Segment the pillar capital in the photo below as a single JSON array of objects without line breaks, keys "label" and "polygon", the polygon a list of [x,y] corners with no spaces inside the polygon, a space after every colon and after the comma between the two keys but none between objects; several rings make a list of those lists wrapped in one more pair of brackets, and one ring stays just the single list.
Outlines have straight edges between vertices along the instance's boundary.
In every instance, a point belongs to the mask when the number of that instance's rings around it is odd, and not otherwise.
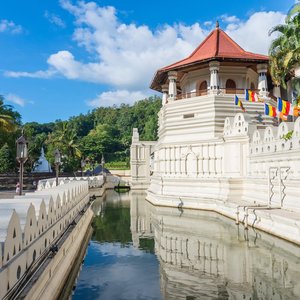
[{"label": "pillar capital", "polygon": [[169,71],[168,74],[168,79],[171,80],[176,80],[177,78],[177,72],[175,71]]},{"label": "pillar capital", "polygon": [[168,84],[165,84],[161,85],[162,94],[163,93],[167,93],[168,91],[169,85]]},{"label": "pillar capital", "polygon": [[260,73],[267,73],[268,69],[268,65],[266,64],[258,64],[257,67],[257,72]]},{"label": "pillar capital", "polygon": [[216,61],[212,61],[209,63],[210,71],[215,70],[219,71],[220,63],[221,62]]}]

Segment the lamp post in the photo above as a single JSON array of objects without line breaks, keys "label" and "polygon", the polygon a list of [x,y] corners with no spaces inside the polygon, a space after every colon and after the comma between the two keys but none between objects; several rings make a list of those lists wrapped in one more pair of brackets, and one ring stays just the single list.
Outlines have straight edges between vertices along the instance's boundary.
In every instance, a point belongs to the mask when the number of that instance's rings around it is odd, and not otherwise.
[{"label": "lamp post", "polygon": [[56,186],[58,186],[58,178],[59,170],[59,166],[61,163],[61,155],[59,150],[57,148],[54,153],[55,158],[55,162],[56,178]]},{"label": "lamp post", "polygon": [[23,171],[24,173],[23,167],[28,158],[28,144],[24,136],[23,135],[23,130],[22,133],[21,137],[18,138],[16,142],[17,148],[16,160],[20,163],[19,178],[19,183],[20,187],[19,191],[19,195],[22,195],[23,187]]},{"label": "lamp post", "polygon": [[103,177],[103,179],[105,182],[104,177],[105,179],[104,172],[104,168],[105,162],[103,154],[102,153],[101,164],[101,173]]},{"label": "lamp post", "polygon": [[86,162],[83,158],[81,161],[81,177],[83,177],[83,170],[86,164]]}]

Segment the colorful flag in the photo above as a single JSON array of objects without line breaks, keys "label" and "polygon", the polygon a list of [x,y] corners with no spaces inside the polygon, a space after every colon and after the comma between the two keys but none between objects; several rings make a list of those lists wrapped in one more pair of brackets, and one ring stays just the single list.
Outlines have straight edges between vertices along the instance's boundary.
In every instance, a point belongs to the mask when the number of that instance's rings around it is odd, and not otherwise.
[{"label": "colorful flag", "polygon": [[241,106],[242,111],[245,112],[245,109],[241,101],[237,96],[236,94],[235,97],[235,105],[239,106],[240,108]]},{"label": "colorful flag", "polygon": [[277,99],[277,107],[278,111],[283,113],[285,115],[293,115],[293,108],[290,102],[283,100],[279,97]]},{"label": "colorful flag", "polygon": [[265,115],[272,116],[272,117],[276,117],[277,115],[276,108],[270,105],[265,103],[264,105],[265,107]]},{"label": "colorful flag", "polygon": [[254,91],[253,91],[246,89],[245,92],[245,100],[252,102],[257,102],[259,101],[257,93]]}]

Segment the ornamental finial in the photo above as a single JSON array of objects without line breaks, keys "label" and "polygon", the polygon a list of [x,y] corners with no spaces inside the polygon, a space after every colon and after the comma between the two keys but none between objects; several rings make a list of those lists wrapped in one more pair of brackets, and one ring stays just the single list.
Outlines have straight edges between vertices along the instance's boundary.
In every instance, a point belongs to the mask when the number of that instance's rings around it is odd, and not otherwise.
[{"label": "ornamental finial", "polygon": [[219,23],[217,19],[216,24],[216,28],[219,28]]}]

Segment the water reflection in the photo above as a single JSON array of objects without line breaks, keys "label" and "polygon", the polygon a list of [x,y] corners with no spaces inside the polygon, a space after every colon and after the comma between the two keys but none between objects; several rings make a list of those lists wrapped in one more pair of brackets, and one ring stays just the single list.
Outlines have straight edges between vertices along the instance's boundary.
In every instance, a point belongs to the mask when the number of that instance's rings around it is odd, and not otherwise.
[{"label": "water reflection", "polygon": [[300,299],[300,248],[294,245],[261,232],[252,230],[246,231],[241,227],[235,225],[233,221],[211,212],[191,210],[181,210],[162,207],[155,207],[142,200],[143,196],[138,194],[133,194],[131,205],[131,212],[135,211],[136,218],[135,222],[136,228],[135,236],[153,235],[155,239],[155,251],[159,259],[161,269],[160,274],[163,299]]},{"label": "water reflection", "polygon": [[159,270],[158,261],[154,253],[154,241],[146,242],[142,247],[138,248],[133,246],[130,228],[130,199],[128,194],[118,194],[110,190],[104,199],[95,201],[93,208],[96,215],[93,224],[94,231],[80,275],[77,282],[77,286],[74,292],[73,299],[110,299],[114,300],[121,299],[162,299],[159,286]]},{"label": "water reflection", "polygon": [[233,221],[214,213],[194,210],[181,210],[163,207],[154,207],[145,200],[145,193],[118,194],[111,192],[104,201],[97,200],[94,206],[96,217],[93,225],[95,229],[73,299],[183,299],[187,300],[198,299],[277,299],[300,299],[300,248],[294,245],[259,231],[250,230],[246,231],[241,227],[235,225]]}]

